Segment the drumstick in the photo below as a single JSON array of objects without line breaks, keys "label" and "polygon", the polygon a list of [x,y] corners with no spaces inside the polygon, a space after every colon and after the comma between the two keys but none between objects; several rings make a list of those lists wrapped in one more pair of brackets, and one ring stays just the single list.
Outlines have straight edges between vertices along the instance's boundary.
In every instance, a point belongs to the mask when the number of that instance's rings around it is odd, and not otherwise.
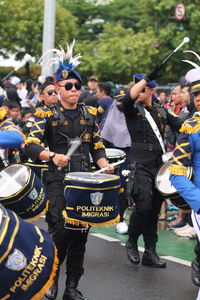
[{"label": "drumstick", "polygon": [[110,167],[114,167],[118,165],[123,163],[124,161],[125,163],[125,159],[124,159],[122,160],[121,160],[112,164],[110,164],[110,165],[100,169],[100,170],[97,171],[91,174],[92,176],[96,175],[105,171]]},{"label": "drumstick", "polygon": [[184,37],[184,38],[181,44],[168,55],[161,63],[161,65],[163,65],[170,59],[173,54],[177,52],[177,50],[183,46],[184,44],[189,42],[190,41],[189,37]]},{"label": "drumstick", "polygon": [[[77,149],[81,144],[82,143],[80,139],[75,139],[77,140],[72,140],[71,143],[70,149],[69,147],[67,154],[66,155],[67,158],[70,158],[72,155]],[[62,167],[58,167],[58,170],[61,171],[62,169]]]}]

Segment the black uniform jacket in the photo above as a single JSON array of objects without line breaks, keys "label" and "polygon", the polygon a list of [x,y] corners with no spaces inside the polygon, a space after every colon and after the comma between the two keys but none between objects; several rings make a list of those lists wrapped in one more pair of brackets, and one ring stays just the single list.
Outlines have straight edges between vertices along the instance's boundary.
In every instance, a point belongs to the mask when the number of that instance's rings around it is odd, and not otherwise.
[{"label": "black uniform jacket", "polygon": [[[135,100],[130,98],[130,95],[127,95],[123,101],[123,109],[128,129],[131,137],[132,143],[131,149],[129,155],[129,162],[135,161],[140,163],[145,166],[150,167],[158,167],[161,162],[162,150],[159,142],[151,126],[145,116],[144,105],[140,102],[136,102]],[[182,122],[177,116],[170,113],[158,104],[154,102],[151,107],[145,107],[149,111],[157,126],[163,139],[166,126],[167,124],[174,130],[178,131],[181,126]]]}]

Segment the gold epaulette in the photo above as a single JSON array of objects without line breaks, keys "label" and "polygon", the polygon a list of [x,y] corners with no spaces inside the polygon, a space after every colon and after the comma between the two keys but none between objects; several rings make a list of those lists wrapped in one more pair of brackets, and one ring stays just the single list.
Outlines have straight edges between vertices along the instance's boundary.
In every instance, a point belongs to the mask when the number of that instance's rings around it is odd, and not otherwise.
[{"label": "gold epaulette", "polygon": [[39,107],[41,108],[37,108],[34,114],[36,117],[40,117],[43,118],[53,116],[53,115],[52,111],[48,108]]},{"label": "gold epaulette", "polygon": [[32,137],[28,137],[25,142],[25,145],[31,144],[32,143],[40,145],[41,143],[41,141],[37,138]]},{"label": "gold epaulette", "polygon": [[200,117],[198,116],[196,116],[192,118],[185,121],[182,125],[180,130],[178,131],[183,132],[187,134],[192,134],[198,132],[200,129]]},{"label": "gold epaulette", "polygon": [[94,150],[102,149],[106,149],[105,148],[104,144],[100,141],[96,143],[94,143]]},{"label": "gold epaulette", "polygon": [[7,111],[3,108],[1,106],[0,111],[0,121],[2,121],[5,117],[7,115]]},{"label": "gold epaulette", "polygon": [[93,115],[97,115],[97,108],[90,106],[86,106],[87,109],[89,113]]},{"label": "gold epaulette", "polygon": [[170,165],[169,170],[170,174],[175,175],[180,175],[187,176],[188,172],[188,168],[183,166],[179,166],[171,164],[171,167]]}]

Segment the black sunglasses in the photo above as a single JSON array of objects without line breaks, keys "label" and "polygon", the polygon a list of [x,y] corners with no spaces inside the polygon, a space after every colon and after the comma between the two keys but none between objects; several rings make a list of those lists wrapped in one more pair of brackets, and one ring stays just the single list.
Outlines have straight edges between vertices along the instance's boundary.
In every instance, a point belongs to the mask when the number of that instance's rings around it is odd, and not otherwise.
[{"label": "black sunglasses", "polygon": [[74,84],[72,82],[68,82],[63,86],[64,85],[59,85],[59,87],[65,87],[65,90],[69,90],[68,91],[72,89],[74,86],[76,90],[80,90],[82,86],[81,87],[81,83],[77,82]]},{"label": "black sunglasses", "polygon": [[53,92],[56,96],[58,94],[56,90],[48,90],[47,93],[49,96],[53,95]]}]

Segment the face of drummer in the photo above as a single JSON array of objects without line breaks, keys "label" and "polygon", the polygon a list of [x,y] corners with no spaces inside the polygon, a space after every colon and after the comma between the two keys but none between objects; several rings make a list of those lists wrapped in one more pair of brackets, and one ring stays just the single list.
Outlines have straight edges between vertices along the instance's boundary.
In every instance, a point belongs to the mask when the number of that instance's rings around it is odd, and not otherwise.
[{"label": "face of drummer", "polygon": [[200,91],[196,92],[194,94],[194,104],[197,110],[200,111]]},{"label": "face of drummer", "polygon": [[139,93],[137,100],[138,101],[145,103],[143,104],[150,103],[148,102],[152,99],[152,95],[154,91],[154,88],[151,88],[147,86]]},{"label": "face of drummer", "polygon": [[77,106],[78,100],[81,93],[81,84],[77,79],[73,78],[69,79],[68,79],[60,81],[57,84],[57,90],[60,95],[61,102],[64,108],[69,109],[75,109]]},{"label": "face of drummer", "polygon": [[51,84],[53,85],[48,85],[48,86],[44,88],[40,96],[40,99],[43,100],[46,105],[53,105],[57,104],[58,100],[58,95],[55,85]]}]

